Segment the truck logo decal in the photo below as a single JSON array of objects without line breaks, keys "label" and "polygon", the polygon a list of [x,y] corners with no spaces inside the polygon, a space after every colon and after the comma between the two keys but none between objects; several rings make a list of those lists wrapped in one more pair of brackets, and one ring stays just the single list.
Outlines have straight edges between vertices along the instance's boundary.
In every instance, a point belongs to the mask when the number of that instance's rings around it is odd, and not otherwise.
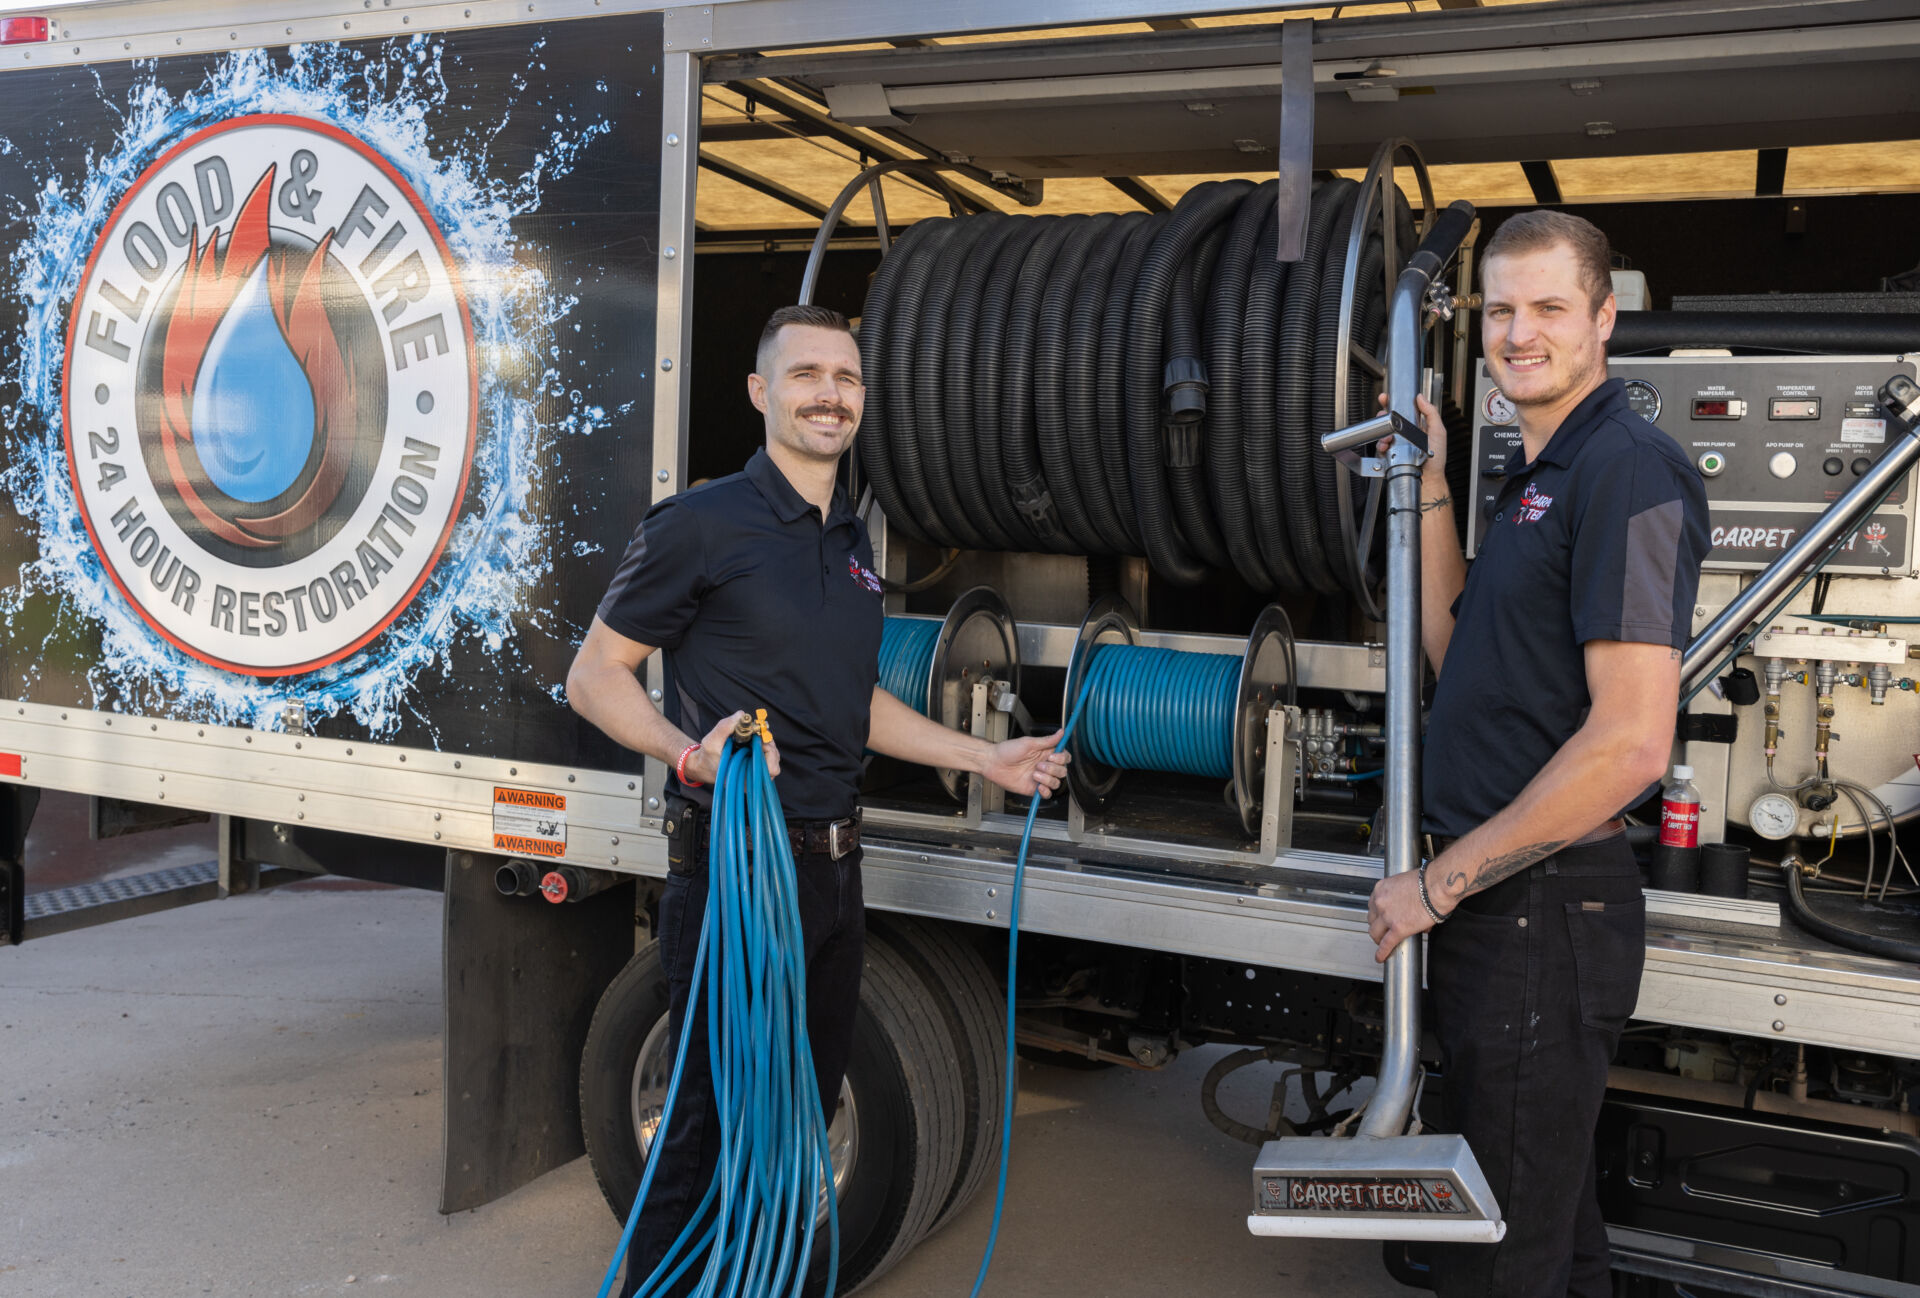
[{"label": "truck logo decal", "polygon": [[139,174],[100,229],[74,299],[67,330],[63,413],[69,473],[89,536],[109,575],[139,616],[176,647],[218,668],[260,678],[314,671],[349,655],[388,628],[433,571],[456,521],[473,457],[479,399],[474,333],[458,268],[429,209],[403,174],[372,147],[328,122],[281,114],[248,114],[207,126],[175,144]]}]

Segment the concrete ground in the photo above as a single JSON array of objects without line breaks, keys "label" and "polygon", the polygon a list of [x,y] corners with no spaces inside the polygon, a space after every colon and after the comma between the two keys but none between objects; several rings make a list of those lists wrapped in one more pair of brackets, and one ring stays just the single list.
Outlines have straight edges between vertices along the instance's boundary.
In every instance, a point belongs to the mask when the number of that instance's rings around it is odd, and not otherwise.
[{"label": "concrete ground", "polygon": [[[0,949],[0,1295],[132,1298],[380,1293],[429,1297],[592,1295],[619,1232],[581,1159],[480,1210],[443,1218],[435,1212],[440,1152],[440,939],[438,895],[316,882]],[[1254,1239],[1243,1229],[1253,1149],[1220,1135],[1201,1116],[1197,1087],[1218,1050],[1192,1051],[1161,1072],[1074,1072],[1023,1064],[1008,1205],[988,1294],[1160,1298],[1169,1293],[1343,1295],[1407,1294],[1383,1271],[1376,1244]],[[991,1190],[865,1293],[877,1298],[947,1298],[967,1292],[990,1224]],[[110,845],[71,842],[71,808],[42,821],[40,862],[61,862],[60,883],[138,867],[137,837]],[[1222,1091],[1228,1109],[1257,1120],[1273,1077],[1250,1069]],[[147,855],[180,864],[206,835],[187,829],[153,837]]]}]

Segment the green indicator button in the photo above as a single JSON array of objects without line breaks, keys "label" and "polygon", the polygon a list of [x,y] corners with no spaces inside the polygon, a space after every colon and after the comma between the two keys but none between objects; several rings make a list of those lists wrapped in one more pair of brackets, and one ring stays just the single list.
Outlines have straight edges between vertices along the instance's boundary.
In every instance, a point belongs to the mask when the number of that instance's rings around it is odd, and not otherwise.
[{"label": "green indicator button", "polygon": [[1717,476],[1725,469],[1725,459],[1721,453],[1713,451],[1709,451],[1702,454],[1698,460],[1698,466],[1701,473],[1705,476]]}]

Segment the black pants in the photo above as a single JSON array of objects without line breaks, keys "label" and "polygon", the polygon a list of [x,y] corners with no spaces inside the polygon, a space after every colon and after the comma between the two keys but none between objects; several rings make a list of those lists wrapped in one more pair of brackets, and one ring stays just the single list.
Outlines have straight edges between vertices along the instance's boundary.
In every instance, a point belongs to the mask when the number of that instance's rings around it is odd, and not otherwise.
[{"label": "black pants", "polygon": [[1468,897],[1430,939],[1427,974],[1436,1032],[1442,1047],[1447,1115],[1453,1128],[1465,1135],[1508,1224],[1500,1245],[1439,1244],[1432,1249],[1434,1288],[1450,1298],[1609,1298],[1609,1248],[1596,1193],[1594,1131],[1605,1090],[1607,1069],[1638,994],[1644,958],[1645,908],[1639,874],[1623,835],[1593,844],[1573,847],[1482,893]]},{"label": "black pants", "polygon": [[[677,1238],[711,1182],[719,1155],[720,1133],[707,1045],[707,1023],[704,999],[688,1025],[686,1012],[709,890],[702,843],[699,860],[675,860],[660,906],[659,942],[670,985],[670,1021],[676,1045],[683,1030],[692,1032],[672,1122],[651,1156],[661,1160],[630,1247],[623,1298],[631,1298]],[[862,853],[857,849],[837,861],[824,854],[806,853],[795,858],[797,889],[807,968],[807,1029],[821,1101],[831,1119],[851,1050],[863,961],[864,919],[860,866]],[[808,1293],[824,1290],[827,1251],[823,1239],[815,1254]],[[696,1263],[669,1292],[675,1296],[690,1293],[702,1270]],[[670,845],[670,858],[684,856],[678,837]]]}]

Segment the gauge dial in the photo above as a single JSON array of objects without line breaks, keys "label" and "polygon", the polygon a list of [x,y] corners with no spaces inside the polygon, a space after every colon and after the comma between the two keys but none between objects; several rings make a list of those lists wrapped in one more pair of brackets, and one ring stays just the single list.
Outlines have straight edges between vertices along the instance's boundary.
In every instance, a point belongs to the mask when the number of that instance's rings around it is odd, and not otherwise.
[{"label": "gauge dial", "polygon": [[1517,411],[1510,400],[1497,388],[1489,388],[1483,403],[1483,412],[1487,420],[1492,424],[1503,425],[1512,423],[1517,418]]},{"label": "gauge dial", "polygon": [[1657,423],[1662,407],[1661,395],[1653,384],[1643,379],[1629,379],[1624,385],[1628,402],[1634,412],[1650,423]]},{"label": "gauge dial", "polygon": [[1778,841],[1791,837],[1799,827],[1799,810],[1792,799],[1781,793],[1770,792],[1756,799],[1748,810],[1748,823],[1755,832],[1765,838]]}]

